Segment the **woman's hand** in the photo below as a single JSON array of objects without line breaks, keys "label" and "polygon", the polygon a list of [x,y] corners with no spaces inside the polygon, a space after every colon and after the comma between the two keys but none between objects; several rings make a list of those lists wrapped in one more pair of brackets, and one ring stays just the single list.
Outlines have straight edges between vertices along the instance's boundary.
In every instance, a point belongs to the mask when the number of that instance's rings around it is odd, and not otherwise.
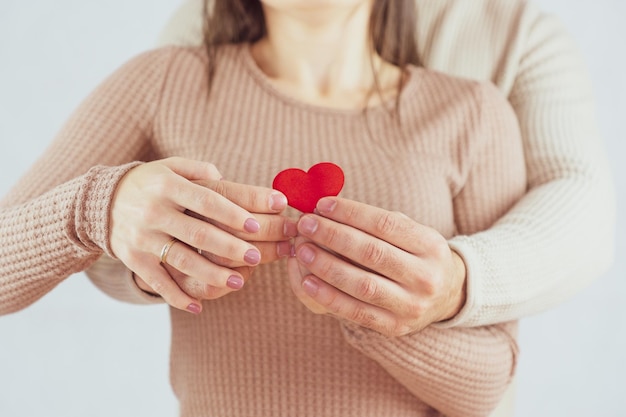
[{"label": "woman's hand", "polygon": [[[286,197],[275,190],[220,181],[221,175],[212,164],[178,158],[171,158],[144,164],[130,170],[120,182],[112,203],[110,242],[113,253],[135,274],[138,285],[145,290],[162,296],[167,303],[177,308],[196,313],[201,311],[200,299],[217,298],[242,287],[250,272],[249,268],[259,264],[265,254],[267,261],[280,255],[279,251],[288,251],[289,243],[276,243],[287,240],[286,233],[295,234],[295,228],[285,217],[276,215],[286,207]],[[165,262],[161,264],[164,247],[173,239],[177,240],[166,252]]]},{"label": "woman's hand", "polygon": [[299,237],[296,242],[296,257],[289,260],[289,279],[295,294],[308,308],[317,313],[327,313],[348,321],[377,331],[388,336],[401,336],[418,331],[435,322],[451,318],[459,312],[465,301],[465,267],[459,256],[450,249],[445,238],[433,229],[423,226],[402,214],[339,198],[325,198],[318,201],[317,210],[319,215],[309,214],[302,216],[298,223]]},{"label": "woman's hand", "polygon": [[[261,255],[260,264],[270,263],[280,258],[292,255],[293,247],[291,239],[298,235],[296,222],[275,212],[287,206],[287,200],[282,194],[266,188],[256,187],[222,180],[218,181],[206,181],[193,181],[212,190],[254,214],[260,225],[260,231],[252,233],[238,231],[192,212],[187,213],[204,221],[209,222],[241,239],[254,245],[259,251]],[[202,280],[183,274],[166,264],[167,270],[181,288],[189,295],[203,299],[213,299],[218,298],[232,291],[234,288],[222,288],[203,284]],[[245,282],[252,274],[254,267],[241,262],[218,256],[212,253],[205,252],[201,254],[215,264],[231,268],[239,273]],[[275,200],[270,204],[274,209],[275,213],[267,213],[264,196],[268,195]]]}]

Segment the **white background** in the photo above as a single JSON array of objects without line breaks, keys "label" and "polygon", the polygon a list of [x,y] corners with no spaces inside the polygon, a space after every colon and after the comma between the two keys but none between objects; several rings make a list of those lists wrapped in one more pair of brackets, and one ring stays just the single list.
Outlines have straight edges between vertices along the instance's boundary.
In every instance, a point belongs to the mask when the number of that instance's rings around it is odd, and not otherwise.
[{"label": "white background", "polygon": [[[0,317],[0,417],[148,416],[163,417],[177,415],[177,406],[168,382],[169,320],[165,306],[140,307],[122,304],[103,296],[80,274],[70,278],[36,304],[16,314]],[[179,0],[1,0],[0,13],[0,194],[4,194],[42,151],[78,103],[109,73],[135,54],[153,46],[161,28],[178,5]],[[522,352],[518,373],[517,417],[577,416],[613,417],[626,416],[626,270],[623,254],[626,248],[625,225],[620,217],[617,232],[617,260],[612,269],[589,288],[561,306],[522,322],[521,343]],[[585,53],[598,97],[598,114],[617,185],[619,212],[626,207],[625,125],[626,121],[626,2],[622,0],[537,0],[544,9],[560,16]]]}]

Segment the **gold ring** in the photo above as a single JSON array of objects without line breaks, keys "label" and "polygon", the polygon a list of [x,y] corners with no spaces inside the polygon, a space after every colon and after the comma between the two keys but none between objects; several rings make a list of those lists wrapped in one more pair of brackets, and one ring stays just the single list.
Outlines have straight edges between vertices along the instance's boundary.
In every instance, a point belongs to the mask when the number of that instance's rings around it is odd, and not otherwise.
[{"label": "gold ring", "polygon": [[166,264],[166,259],[169,252],[173,245],[178,242],[178,239],[174,238],[173,238],[169,241],[162,247],[160,255],[160,263],[162,264]]}]

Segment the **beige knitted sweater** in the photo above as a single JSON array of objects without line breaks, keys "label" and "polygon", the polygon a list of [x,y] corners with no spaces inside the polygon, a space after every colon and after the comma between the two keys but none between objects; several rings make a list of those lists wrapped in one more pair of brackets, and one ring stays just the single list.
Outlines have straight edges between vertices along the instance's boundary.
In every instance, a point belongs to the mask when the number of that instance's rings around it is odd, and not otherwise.
[{"label": "beige knitted sweater", "polygon": [[[86,100],[39,161],[3,200],[0,212],[0,313],[8,313],[29,305],[71,274],[93,265],[89,272],[99,286],[121,300],[155,302],[134,286],[126,268],[106,257],[94,264],[103,252],[108,254],[108,218],[111,196],[119,179],[138,161],[176,155],[212,161],[229,180],[269,186],[274,173],[291,165],[305,168],[321,160],[335,161],[345,169],[347,181],[342,196],[403,212],[440,230],[468,263],[468,303],[457,319],[396,340],[310,313],[290,294],[282,262],[259,268],[244,290],[205,304],[201,317],[172,310],[172,383],[184,416],[207,415],[423,416],[444,414],[451,416],[486,415],[497,402],[512,374],[516,352],[514,323],[470,328],[458,327],[506,320],[555,302],[560,296],[533,287],[533,280],[549,278],[547,283],[560,285],[543,250],[557,250],[562,238],[549,233],[553,229],[572,237],[566,226],[573,218],[582,219],[584,209],[595,208],[594,214],[605,214],[594,201],[607,195],[605,177],[597,162],[594,144],[587,113],[577,113],[559,127],[572,130],[577,146],[556,143],[528,146],[528,127],[523,129],[531,192],[511,211],[505,214],[526,189],[519,131],[511,109],[492,87],[413,67],[401,97],[402,123],[398,127],[380,107],[367,112],[330,110],[298,102],[277,92],[254,63],[246,47],[224,48],[213,95],[206,99],[202,50],[171,48],[149,52],[125,65]],[[573,83],[567,93],[568,101],[545,102],[547,111],[556,106],[587,109],[588,97]],[[598,261],[580,273],[565,293],[595,275],[606,263],[603,257],[594,256]],[[564,220],[559,205],[550,205],[555,192],[565,202],[572,195],[593,197],[570,207]],[[601,219],[598,228],[577,225],[601,245],[609,220]],[[522,86],[530,90],[512,101],[519,116],[522,103],[534,97],[532,79]],[[431,27],[431,46],[450,38]],[[544,304],[538,307],[528,294],[542,294]],[[527,109],[529,119],[544,117],[532,109]],[[521,66],[501,61],[504,81],[507,65]],[[544,158],[556,165],[542,166]],[[562,48],[570,45],[558,36]],[[516,11],[525,17],[525,6]]]},{"label": "beige knitted sweater", "polygon": [[[511,212],[485,233],[455,239],[450,243],[463,257],[468,269],[468,297],[465,309],[446,326],[475,326],[520,318],[546,310],[578,292],[607,269],[612,261],[614,252],[615,198],[607,159],[596,121],[594,98],[586,68],[578,49],[557,18],[542,13],[531,0],[415,0],[417,7],[416,37],[419,55],[425,67],[472,79],[490,81],[507,97],[516,113],[522,132],[528,177],[529,191]],[[161,44],[197,45],[201,38],[201,0],[187,0],[162,33]]]},{"label": "beige knitted sweater", "polygon": [[[3,204],[3,258],[12,260],[2,279],[17,289],[13,303],[23,305],[47,283],[53,283],[92,264],[108,247],[107,232],[109,203],[117,181],[136,160],[160,159],[172,155],[212,161],[230,181],[269,186],[275,173],[290,166],[307,168],[318,161],[332,161],[343,167],[347,179],[342,196],[401,212],[440,231],[446,238],[482,231],[503,215],[525,191],[526,180],[521,139],[513,111],[494,86],[453,78],[413,66],[401,95],[399,124],[382,105],[363,111],[336,110],[308,105],[281,94],[257,67],[247,45],[223,47],[212,94],[207,96],[205,56],[202,48],[166,48],[142,54],[114,74],[83,104],[41,160]],[[427,416],[437,409],[450,415],[482,415],[496,404],[512,374],[515,361],[514,323],[473,328],[433,329],[405,337],[389,340],[371,331],[339,323],[335,318],[312,314],[291,294],[283,261],[258,267],[252,280],[241,291],[206,303],[200,317],[172,309],[171,379],[184,416],[211,415],[236,416],[347,416]],[[118,278],[97,265],[89,273],[111,294],[124,299],[138,292],[115,288]]]}]

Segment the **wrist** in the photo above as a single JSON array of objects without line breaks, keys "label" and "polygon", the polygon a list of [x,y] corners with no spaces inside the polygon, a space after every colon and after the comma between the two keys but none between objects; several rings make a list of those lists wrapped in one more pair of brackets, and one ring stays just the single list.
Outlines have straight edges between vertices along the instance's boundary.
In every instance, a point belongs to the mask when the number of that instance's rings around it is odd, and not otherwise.
[{"label": "wrist", "polygon": [[467,271],[465,264],[461,256],[455,251],[451,249],[452,266],[451,279],[451,283],[449,295],[449,306],[447,313],[441,321],[449,320],[456,316],[461,311],[465,304],[466,300],[466,291],[467,287],[466,283]]}]

